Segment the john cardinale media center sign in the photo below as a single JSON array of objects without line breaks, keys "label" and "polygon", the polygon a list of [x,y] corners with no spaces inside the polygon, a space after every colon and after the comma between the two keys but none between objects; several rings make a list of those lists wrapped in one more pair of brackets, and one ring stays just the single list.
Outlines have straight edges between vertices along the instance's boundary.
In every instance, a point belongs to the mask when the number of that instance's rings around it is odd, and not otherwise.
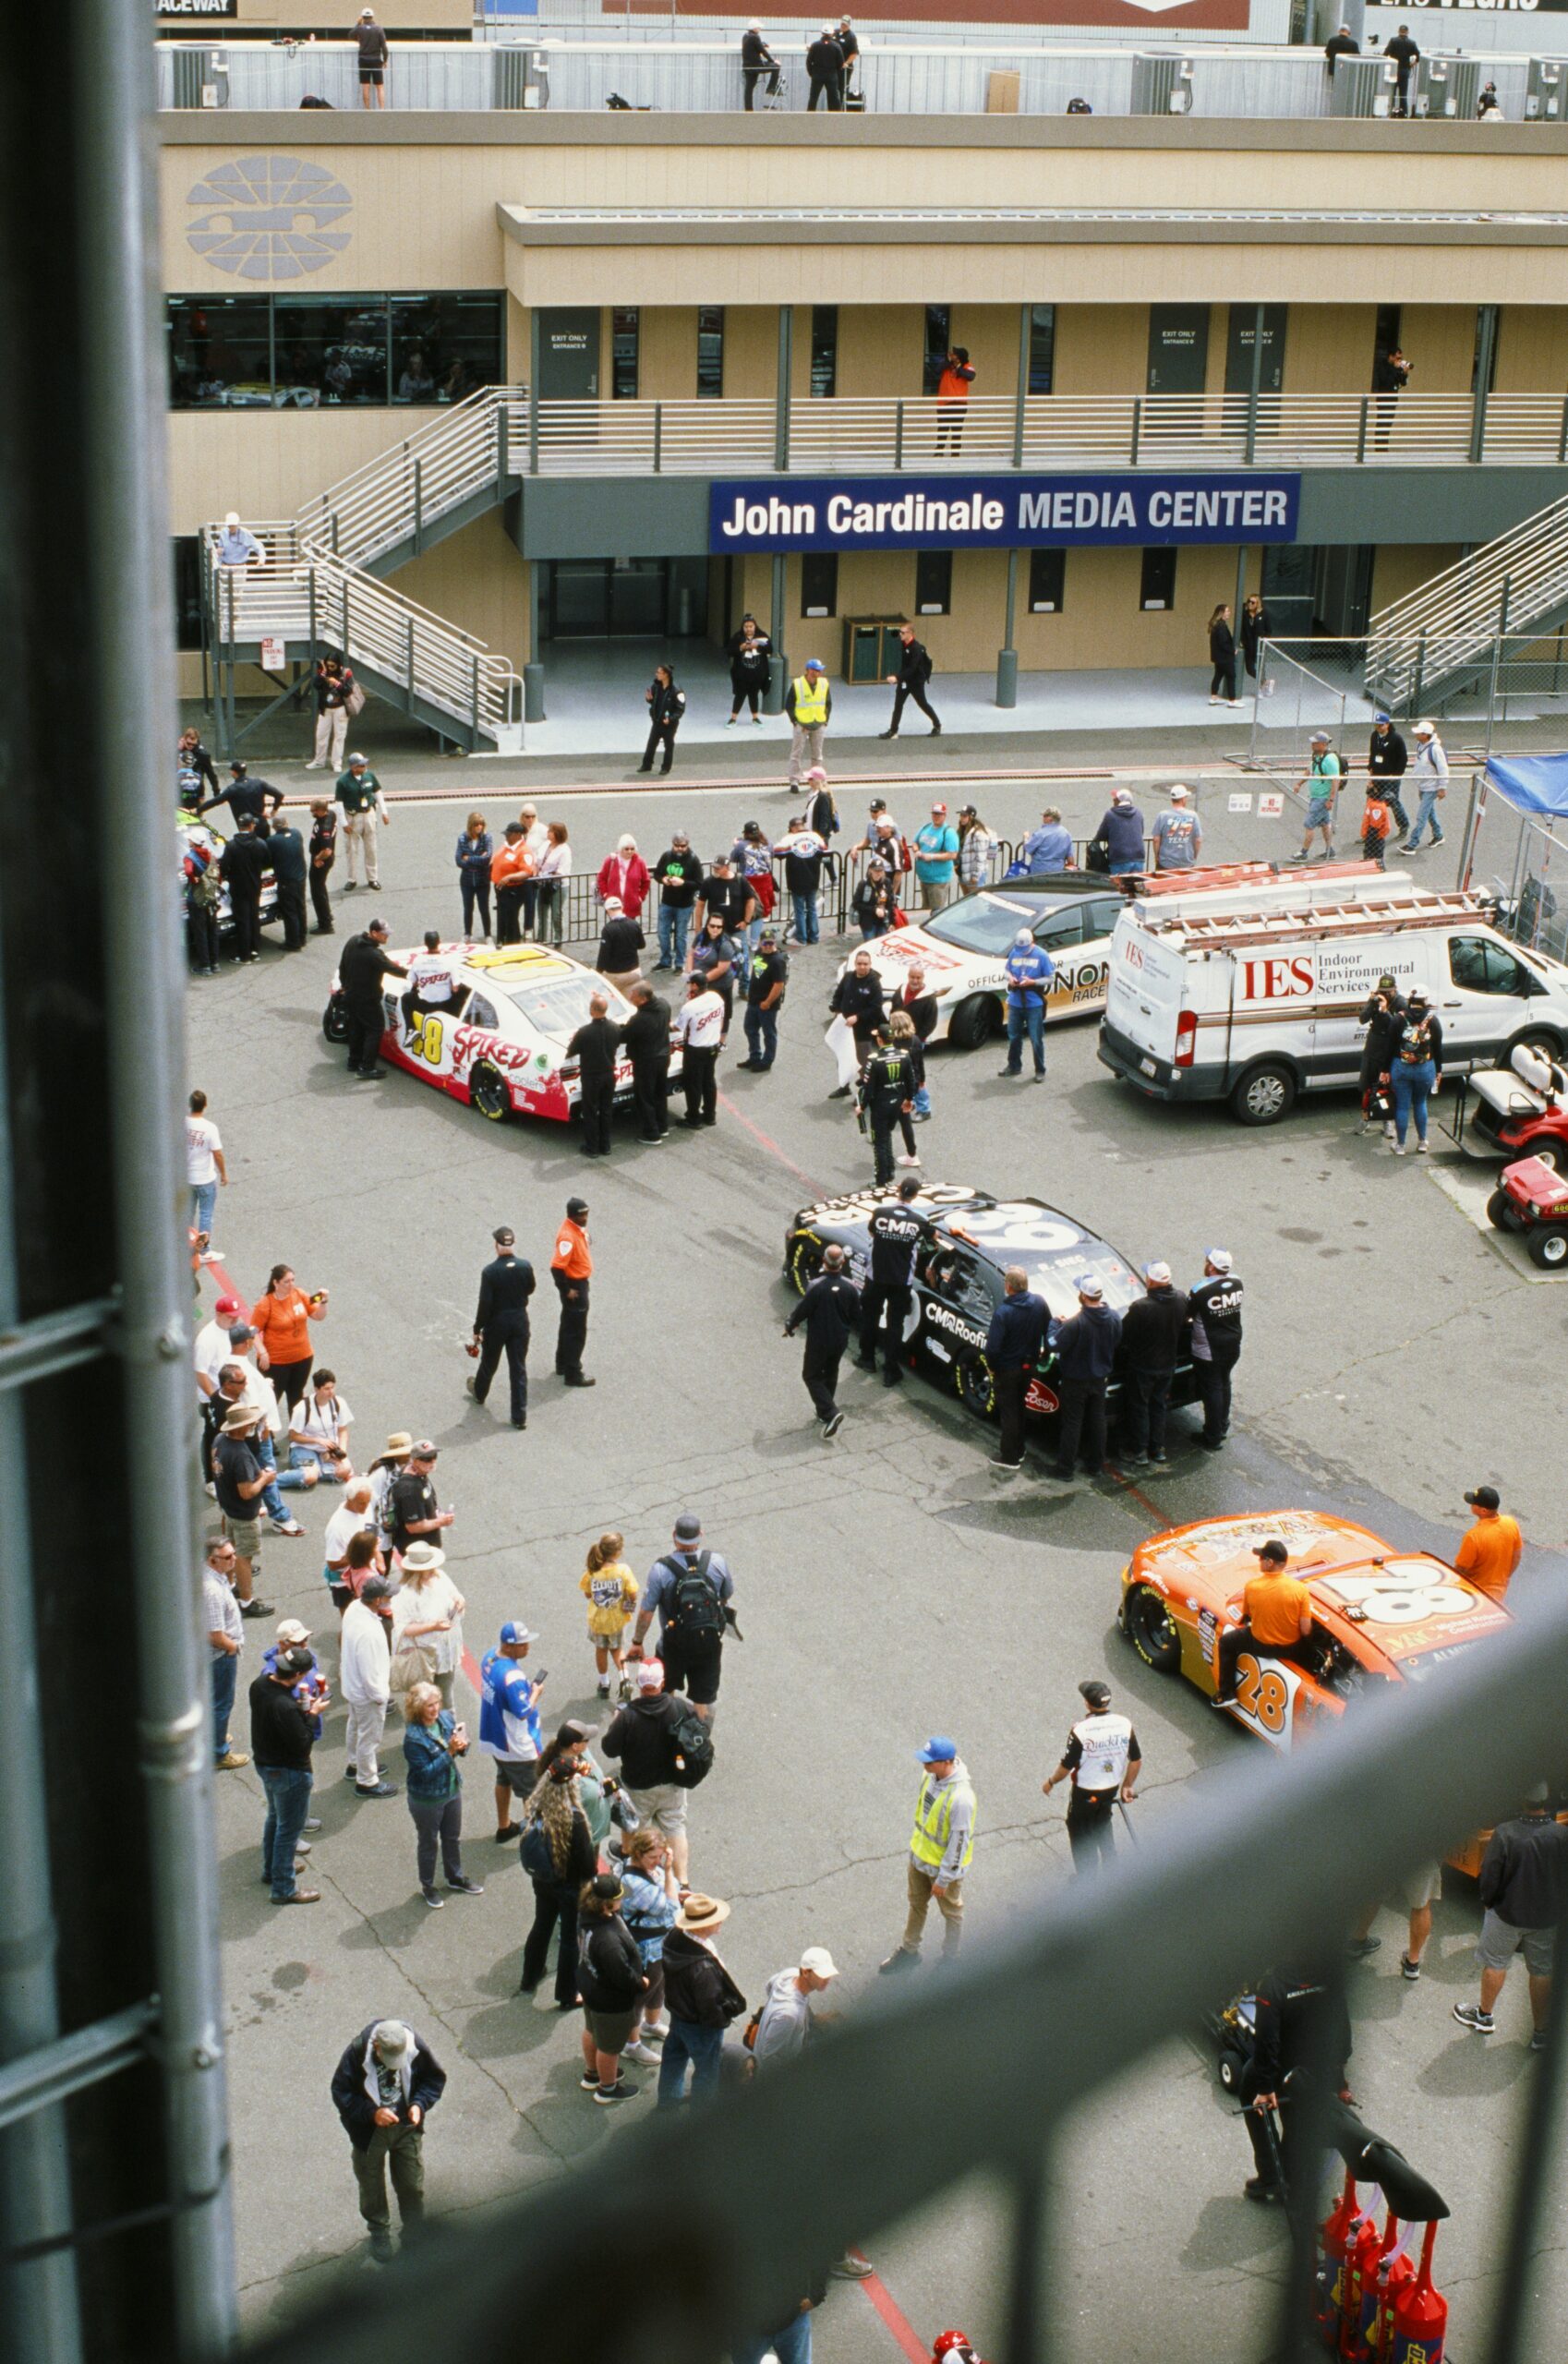
[{"label": "john cardinale media center sign", "polygon": [[1240,471],[1231,473],[995,475],[853,478],[730,480],[710,485],[709,552],[852,551],[856,549],[1148,546],[1185,544],[1289,543],[1296,539],[1300,476]]}]

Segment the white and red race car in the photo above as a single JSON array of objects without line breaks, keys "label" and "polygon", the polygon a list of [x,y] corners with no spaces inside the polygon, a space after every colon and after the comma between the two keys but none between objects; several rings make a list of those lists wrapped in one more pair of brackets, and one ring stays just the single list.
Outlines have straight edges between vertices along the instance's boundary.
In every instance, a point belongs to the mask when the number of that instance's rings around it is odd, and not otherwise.
[{"label": "white and red race car", "polygon": [[[557,950],[529,943],[496,948],[458,940],[439,947],[452,962],[454,995],[442,1006],[404,1014],[411,989],[389,977],[384,996],[385,1028],[379,1054],[384,1061],[447,1092],[495,1123],[516,1113],[567,1122],[576,1114],[581,1094],[576,1061],[568,1059],[566,1045],[590,1015],[590,996],[603,994],[612,1023],[622,1023],[633,1016],[633,1006],[603,975]],[[336,977],[321,1024],[326,1040],[336,1044],[346,1039],[347,1022]],[[616,1069],[616,1104],[632,1099],[632,1063],[624,1055]],[[388,952],[388,959],[404,969],[425,950]],[[680,1074],[681,1051],[672,1047],[671,1078]]]}]

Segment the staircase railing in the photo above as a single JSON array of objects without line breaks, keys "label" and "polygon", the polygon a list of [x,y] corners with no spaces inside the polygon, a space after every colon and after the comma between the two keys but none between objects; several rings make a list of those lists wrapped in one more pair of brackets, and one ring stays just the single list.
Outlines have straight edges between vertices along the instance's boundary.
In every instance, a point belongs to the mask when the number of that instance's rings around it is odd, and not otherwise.
[{"label": "staircase railing", "polygon": [[428,424],[359,467],[302,506],[296,520],[300,537],[349,561],[365,565],[392,548],[418,540],[423,529],[491,483],[503,489],[509,476],[523,473],[527,447],[527,401],[523,389],[490,387],[438,414]]},{"label": "staircase railing", "polygon": [[1468,555],[1408,596],[1375,614],[1368,627],[1367,677],[1369,692],[1403,704],[1417,703],[1421,688],[1432,688],[1461,668],[1484,663],[1495,641],[1505,634],[1527,632],[1534,623],[1550,624],[1568,601],[1568,501],[1565,497]]}]

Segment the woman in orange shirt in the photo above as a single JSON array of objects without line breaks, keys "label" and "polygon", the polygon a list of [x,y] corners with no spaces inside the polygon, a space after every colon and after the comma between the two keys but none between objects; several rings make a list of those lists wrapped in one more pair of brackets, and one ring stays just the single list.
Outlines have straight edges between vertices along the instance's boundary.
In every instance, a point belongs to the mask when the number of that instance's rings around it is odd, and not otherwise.
[{"label": "woman in orange shirt", "polygon": [[271,1269],[267,1290],[251,1309],[250,1320],[265,1353],[268,1373],[280,1396],[285,1398],[291,1416],[304,1396],[312,1368],[313,1353],[308,1333],[308,1321],[320,1319],[326,1308],[327,1293],[324,1289],[308,1297],[298,1288],[293,1268],[281,1264]]}]

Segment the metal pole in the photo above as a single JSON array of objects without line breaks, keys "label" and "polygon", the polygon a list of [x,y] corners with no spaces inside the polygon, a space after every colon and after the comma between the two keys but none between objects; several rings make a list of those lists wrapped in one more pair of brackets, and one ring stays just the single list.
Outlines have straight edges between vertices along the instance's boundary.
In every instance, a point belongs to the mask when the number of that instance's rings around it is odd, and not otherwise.
[{"label": "metal pole", "polygon": [[780,473],[787,472],[790,464],[790,389],[792,366],[792,334],[793,307],[788,304],[778,306],[775,424],[775,469]]},{"label": "metal pole", "polygon": [[[1258,415],[1260,388],[1264,329],[1264,307],[1260,303],[1254,308],[1253,342],[1246,429],[1245,459],[1248,465],[1255,464]],[[1236,612],[1239,621],[1239,606]]]},{"label": "metal pole", "polygon": [[1484,455],[1485,428],[1490,379],[1495,359],[1498,306],[1489,304],[1478,307],[1469,458],[1472,463],[1479,463]]},{"label": "metal pole", "polygon": [[545,675],[540,647],[540,611],[539,575],[541,561],[527,558],[529,620],[528,658],[523,669],[525,723],[546,720]]},{"label": "metal pole", "polygon": [[1365,463],[1369,405],[1369,397],[1363,395],[1360,400],[1358,415],[1357,444],[1355,456],[1356,464],[1360,464]]},{"label": "metal pole", "polygon": [[1015,645],[1016,594],[1019,553],[1015,548],[1007,550],[1005,629],[1005,645],[998,654],[995,704],[1000,708],[1013,709],[1017,704],[1018,658]]},{"label": "metal pole", "polygon": [[[1020,307],[1019,347],[1015,409],[1012,463],[1015,469],[1020,469],[1023,464],[1031,335],[1032,307],[1028,303]],[[1012,635],[1010,622],[1007,636],[1010,645]]]},{"label": "metal pole", "polygon": [[902,471],[903,456],[905,416],[905,402],[900,398],[896,404],[895,425],[895,440],[893,464],[895,472]]},{"label": "metal pole", "polygon": [[784,711],[786,684],[789,678],[789,662],[784,645],[785,633],[784,610],[786,582],[786,560],[781,552],[773,556],[771,580],[770,633],[773,645],[766,705],[767,713],[778,714]]},{"label": "metal pole", "polygon": [[497,490],[499,499],[505,497],[509,475],[509,426],[506,397],[504,393],[498,400],[496,407],[497,474]]},{"label": "metal pole", "polygon": [[1511,587],[1511,576],[1505,576],[1502,586],[1497,628],[1494,637],[1489,690],[1484,755],[1490,759],[1497,710],[1501,669],[1508,619]]},{"label": "metal pole", "polygon": [[1134,398],[1132,407],[1129,464],[1135,467],[1139,463],[1142,404],[1141,398]]},{"label": "metal pole", "polygon": [[1233,612],[1233,633],[1236,646],[1238,662],[1242,664],[1245,677],[1245,660],[1241,651],[1241,628],[1246,597],[1247,574],[1247,546],[1243,543],[1237,547],[1235,595]]},{"label": "metal pole", "polygon": [[541,336],[538,308],[530,307],[529,324],[530,354],[530,376],[528,391],[528,473],[537,476],[539,452],[539,372]]},{"label": "metal pole", "polygon": [[103,952],[126,1404],[127,1532],[139,1641],[140,1773],[145,1790],[153,1953],[158,1989],[175,2310],[174,2351],[187,2364],[207,2364],[233,2349],[237,2334],[221,1990],[209,1679],[192,1607],[193,1532],[189,1492],[170,1476],[188,1465],[188,1276],[175,1212],[182,1200],[183,955],[175,904],[166,892],[169,855],[163,748],[173,713],[159,333],[151,312],[159,251],[150,172],[152,66],[142,26],[115,0],[72,0],[78,140],[71,199],[80,240],[84,453],[98,526],[83,554],[90,601],[86,669],[104,763],[100,809],[115,853],[117,892],[103,900]]},{"label": "metal pole", "polygon": [[653,435],[653,452],[652,472],[657,476],[661,473],[663,405],[662,401],[656,401],[654,404]]},{"label": "metal pole", "polygon": [[414,548],[416,555],[421,551],[423,543],[422,490],[422,463],[416,455],[413,462],[413,488]]}]

